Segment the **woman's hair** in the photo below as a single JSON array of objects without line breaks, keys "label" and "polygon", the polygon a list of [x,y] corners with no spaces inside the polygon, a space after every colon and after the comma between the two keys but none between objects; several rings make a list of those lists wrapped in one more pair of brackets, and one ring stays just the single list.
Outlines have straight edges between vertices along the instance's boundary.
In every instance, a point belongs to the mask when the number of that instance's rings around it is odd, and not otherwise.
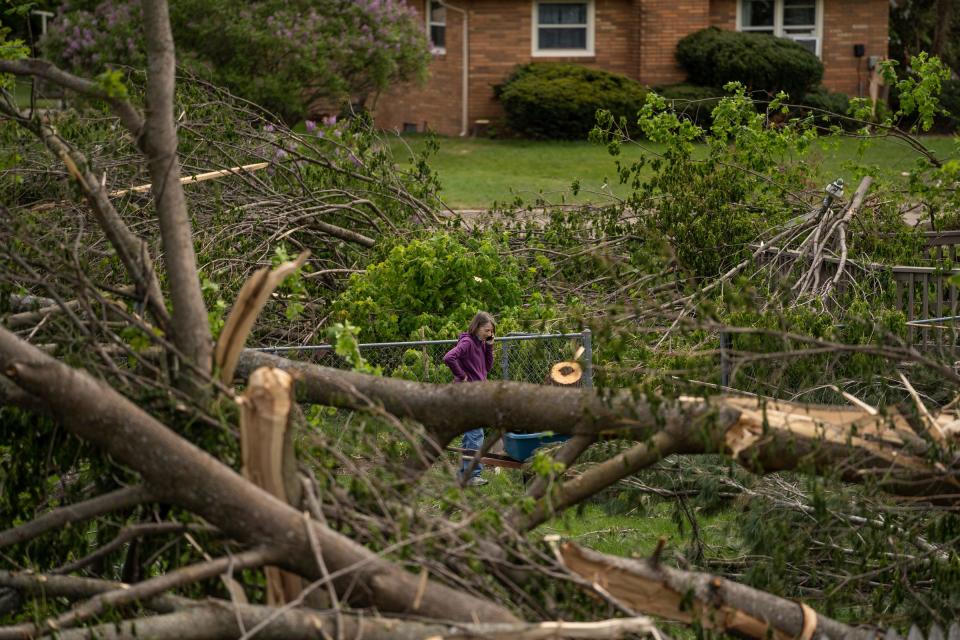
[{"label": "woman's hair", "polygon": [[482,325],[491,324],[495,332],[496,327],[496,323],[493,316],[489,313],[482,311],[477,313],[469,325],[468,331],[471,335],[475,335]]}]

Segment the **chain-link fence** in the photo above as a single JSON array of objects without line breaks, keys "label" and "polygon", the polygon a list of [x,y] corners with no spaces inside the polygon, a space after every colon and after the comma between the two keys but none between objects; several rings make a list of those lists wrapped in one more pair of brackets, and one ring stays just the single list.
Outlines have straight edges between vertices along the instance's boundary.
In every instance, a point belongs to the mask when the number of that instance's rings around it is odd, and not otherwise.
[{"label": "chain-link fence", "polygon": [[[489,378],[536,383],[546,382],[552,366],[557,362],[572,360],[582,345],[584,351],[579,359],[583,364],[583,374],[577,386],[592,387],[593,378],[591,333],[589,329],[579,333],[555,334],[510,334],[495,338],[494,366]],[[424,382],[439,383],[453,382],[452,374],[441,359],[456,344],[458,340],[425,340],[423,341],[371,343],[359,344],[361,354],[370,364],[381,368],[383,375]],[[258,350],[276,354],[296,360],[337,368],[350,368],[345,359],[335,353],[333,344],[262,348]]]}]

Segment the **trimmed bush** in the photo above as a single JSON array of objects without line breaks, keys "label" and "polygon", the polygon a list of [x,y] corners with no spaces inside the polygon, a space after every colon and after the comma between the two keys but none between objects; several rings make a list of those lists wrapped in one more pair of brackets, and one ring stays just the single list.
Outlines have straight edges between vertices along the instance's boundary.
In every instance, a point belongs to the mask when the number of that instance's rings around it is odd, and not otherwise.
[{"label": "trimmed bush", "polygon": [[598,109],[608,109],[616,118],[625,117],[629,125],[634,126],[638,112],[645,102],[647,91],[641,84],[621,75],[572,64],[533,63],[519,66],[495,92],[506,112],[508,126],[517,133],[528,137],[555,139],[584,139],[595,124],[595,115]]},{"label": "trimmed bush", "polygon": [[724,94],[722,90],[711,87],[682,83],[680,84],[668,85],[654,88],[655,92],[667,99],[670,107],[675,111],[701,126],[709,126],[712,121],[712,111],[719,103]]},{"label": "trimmed bush", "polygon": [[720,88],[730,81],[738,81],[750,90],[767,92],[771,96],[782,90],[795,99],[804,95],[822,80],[824,68],[818,58],[796,42],[766,34],[736,32],[710,27],[685,37],[677,45],[676,58],[688,74],[688,81],[694,84]]},{"label": "trimmed bush", "polygon": [[821,86],[818,86],[801,97],[797,104],[807,107],[824,111],[835,114],[844,115],[849,107],[849,98],[846,94],[839,92],[831,92]]}]

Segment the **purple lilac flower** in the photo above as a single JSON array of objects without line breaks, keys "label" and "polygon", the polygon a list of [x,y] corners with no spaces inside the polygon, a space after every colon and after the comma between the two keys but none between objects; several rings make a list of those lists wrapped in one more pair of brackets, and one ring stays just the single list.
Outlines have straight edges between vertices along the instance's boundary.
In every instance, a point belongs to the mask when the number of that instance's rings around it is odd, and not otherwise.
[{"label": "purple lilac flower", "polygon": [[305,122],[306,131],[309,133],[313,133],[316,130],[317,126],[316,122],[308,119]]}]

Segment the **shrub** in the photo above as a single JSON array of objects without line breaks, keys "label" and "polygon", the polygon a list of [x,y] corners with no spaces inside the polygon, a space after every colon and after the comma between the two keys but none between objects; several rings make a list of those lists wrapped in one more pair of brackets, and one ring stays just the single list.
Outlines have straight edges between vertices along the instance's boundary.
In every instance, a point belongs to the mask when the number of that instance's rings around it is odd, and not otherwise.
[{"label": "shrub", "polygon": [[716,88],[684,83],[655,87],[655,92],[667,99],[667,103],[670,108],[688,118],[695,123],[702,126],[708,126],[712,119],[712,111],[719,103],[724,93]]},{"label": "shrub", "polygon": [[797,43],[785,38],[778,38],[765,34],[735,32],[711,27],[694,33],[682,39],[677,45],[676,58],[688,74],[688,79],[692,84],[719,87],[736,80],[752,91],[764,91],[772,96],[781,90],[794,97],[802,96],[821,81],[823,76],[823,66],[819,59]]},{"label": "shrub", "polygon": [[523,299],[521,280],[523,273],[516,261],[501,257],[499,242],[493,240],[459,239],[448,234],[436,234],[425,239],[394,247],[383,261],[370,265],[364,273],[352,275],[347,289],[334,301],[333,314],[336,320],[347,321],[361,328],[360,338],[364,341],[375,340],[381,341],[454,337],[466,328],[477,311],[486,310],[497,314],[500,333],[509,330],[510,321],[518,316],[518,308]]},{"label": "shrub", "polygon": [[624,118],[631,126],[645,101],[647,92],[643,86],[625,76],[572,64],[531,63],[519,66],[507,80],[494,91],[506,110],[508,126],[516,132],[530,137],[556,139],[584,139],[593,127],[597,109],[607,109],[618,119]]},{"label": "shrub", "polygon": [[849,97],[845,93],[831,92],[821,86],[817,86],[796,101],[797,111],[801,114],[812,114],[818,124],[835,124],[848,129],[853,129],[858,126],[856,122],[848,119],[831,117],[831,114],[843,115],[847,113],[850,103]]}]

